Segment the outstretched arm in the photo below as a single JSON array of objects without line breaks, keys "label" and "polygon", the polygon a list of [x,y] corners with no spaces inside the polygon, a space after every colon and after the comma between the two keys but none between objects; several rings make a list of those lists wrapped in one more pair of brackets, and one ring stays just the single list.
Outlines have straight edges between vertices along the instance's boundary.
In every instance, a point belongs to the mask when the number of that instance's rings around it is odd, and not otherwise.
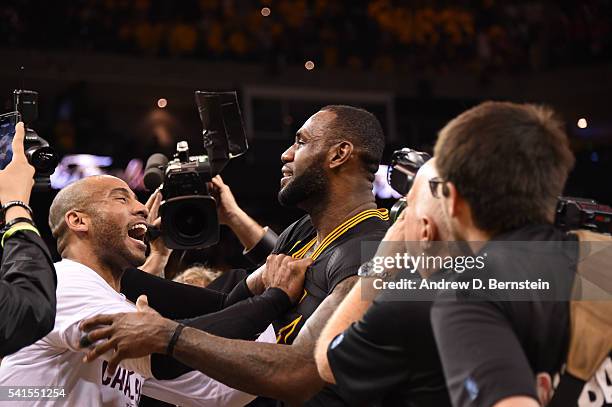
[{"label": "outstretched arm", "polygon": [[250,393],[266,396],[294,403],[302,403],[310,398],[323,387],[324,383],[319,376],[314,358],[314,348],[320,333],[333,312],[353,286],[358,277],[354,276],[346,279],[337,285],[333,292],[325,299],[305,324],[292,345],[267,344],[230,340],[218,337],[193,329],[186,328],[177,343],[174,352],[175,358],[234,388]]},{"label": "outstretched arm", "polygon": [[[325,385],[318,374],[313,353],[317,339],[327,321],[357,280],[356,275],[340,282],[333,291],[320,305],[304,326],[292,345],[267,344],[222,338],[191,328],[185,328],[174,348],[173,356],[180,361],[229,386],[248,393],[266,396],[295,403],[299,403],[307,400]],[[112,348],[117,349],[115,356],[109,365],[110,372],[122,359],[142,356],[151,353],[164,353],[178,323],[150,314],[131,313],[118,316],[98,316],[83,323],[83,330],[90,330],[97,325],[110,325],[88,333],[92,342],[105,338],[109,338],[89,353],[88,360],[92,360]]]}]

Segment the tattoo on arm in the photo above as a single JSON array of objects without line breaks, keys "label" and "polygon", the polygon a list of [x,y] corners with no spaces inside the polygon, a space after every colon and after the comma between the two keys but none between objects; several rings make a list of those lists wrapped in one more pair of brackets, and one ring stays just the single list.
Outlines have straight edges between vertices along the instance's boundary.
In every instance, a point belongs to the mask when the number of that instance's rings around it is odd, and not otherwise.
[{"label": "tattoo on arm", "polygon": [[323,387],[324,382],[319,376],[314,357],[315,344],[326,322],[357,280],[357,275],[344,280],[336,286],[334,290],[320,305],[303,327],[292,345],[284,345],[233,340],[218,337],[186,327],[175,347],[174,357],[180,361],[231,387],[252,394],[266,396],[299,404],[307,400]]}]

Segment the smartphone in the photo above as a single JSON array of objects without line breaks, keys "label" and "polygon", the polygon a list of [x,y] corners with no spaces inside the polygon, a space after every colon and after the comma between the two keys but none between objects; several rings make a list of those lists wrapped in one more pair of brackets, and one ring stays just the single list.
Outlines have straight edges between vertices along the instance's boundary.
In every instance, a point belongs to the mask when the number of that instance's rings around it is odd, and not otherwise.
[{"label": "smartphone", "polygon": [[12,156],[12,142],[15,135],[15,125],[21,120],[19,112],[16,111],[0,115],[0,170],[2,170],[11,162]]}]

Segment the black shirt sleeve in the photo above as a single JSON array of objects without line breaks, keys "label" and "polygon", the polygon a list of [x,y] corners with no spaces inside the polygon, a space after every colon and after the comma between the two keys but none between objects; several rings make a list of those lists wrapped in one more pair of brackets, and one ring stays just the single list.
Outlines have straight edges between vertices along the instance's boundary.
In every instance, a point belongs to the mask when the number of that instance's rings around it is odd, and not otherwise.
[{"label": "black shirt sleeve", "polygon": [[327,353],[329,363],[339,389],[344,398],[352,405],[367,405],[385,398],[385,405],[393,402],[393,394],[400,400],[413,400],[416,406],[418,400],[425,405],[449,405],[448,398],[434,341],[430,321],[431,302],[390,301],[383,298],[374,302],[361,319],[335,338],[330,344]]},{"label": "black shirt sleeve", "polygon": [[5,241],[0,272],[0,357],[14,352],[33,343],[47,334],[54,326],[56,310],[56,298],[55,293],[57,282],[54,266],[49,251],[42,239],[35,233],[31,231],[19,231]]},{"label": "black shirt sleeve", "polygon": [[121,282],[121,291],[130,301],[135,302],[139,295],[147,295],[150,306],[158,311],[162,316],[172,319],[182,319],[191,318],[218,311],[230,305],[252,296],[244,280],[236,285],[229,294],[209,289],[178,283],[155,276],[137,269],[128,269],[124,272]]},{"label": "black shirt sleeve", "polygon": [[209,284],[208,284],[207,288],[217,291],[229,294],[236,285],[246,278],[247,278],[250,273],[244,269],[233,269],[223,273]]},{"label": "black shirt sleeve", "polygon": [[535,377],[516,335],[502,308],[502,304],[488,301],[464,301],[438,300],[432,310],[432,320],[435,336],[453,406],[490,406],[505,398],[515,396],[527,396],[538,400],[535,385]]},{"label": "black shirt sleeve", "polygon": [[[291,300],[285,292],[277,288],[270,288],[261,295],[247,299],[217,312],[186,320],[180,321],[185,325],[205,331],[211,334],[233,339],[253,340],[276,319],[291,307]],[[152,371],[155,378],[167,380],[175,378],[193,369],[165,355],[152,355]]]}]

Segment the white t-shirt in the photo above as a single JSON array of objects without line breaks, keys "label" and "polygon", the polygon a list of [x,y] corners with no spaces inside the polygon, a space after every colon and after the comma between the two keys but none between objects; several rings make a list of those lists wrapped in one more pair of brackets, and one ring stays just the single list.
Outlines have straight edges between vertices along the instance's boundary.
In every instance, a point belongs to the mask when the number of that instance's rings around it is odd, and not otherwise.
[{"label": "white t-shirt", "polygon": [[[81,320],[97,315],[137,311],[135,305],[107,284],[105,280],[93,270],[79,263],[65,259],[55,265],[57,273],[57,314],[54,328],[47,336],[33,344],[3,359],[0,368],[0,386],[57,386],[65,389],[66,398],[55,400],[53,405],[80,406],[109,406],[126,407],[137,406],[142,394],[170,403],[185,406],[242,406],[255,398],[218,382],[199,372],[191,372],[172,380],[158,380],[145,377],[120,365],[114,375],[107,374],[107,361],[99,359],[89,363],[82,362],[86,350],[79,348],[79,339],[82,334],[78,327]],[[275,342],[274,330],[270,327],[257,339],[262,342]],[[51,405],[45,401],[10,403],[32,406]]]}]

